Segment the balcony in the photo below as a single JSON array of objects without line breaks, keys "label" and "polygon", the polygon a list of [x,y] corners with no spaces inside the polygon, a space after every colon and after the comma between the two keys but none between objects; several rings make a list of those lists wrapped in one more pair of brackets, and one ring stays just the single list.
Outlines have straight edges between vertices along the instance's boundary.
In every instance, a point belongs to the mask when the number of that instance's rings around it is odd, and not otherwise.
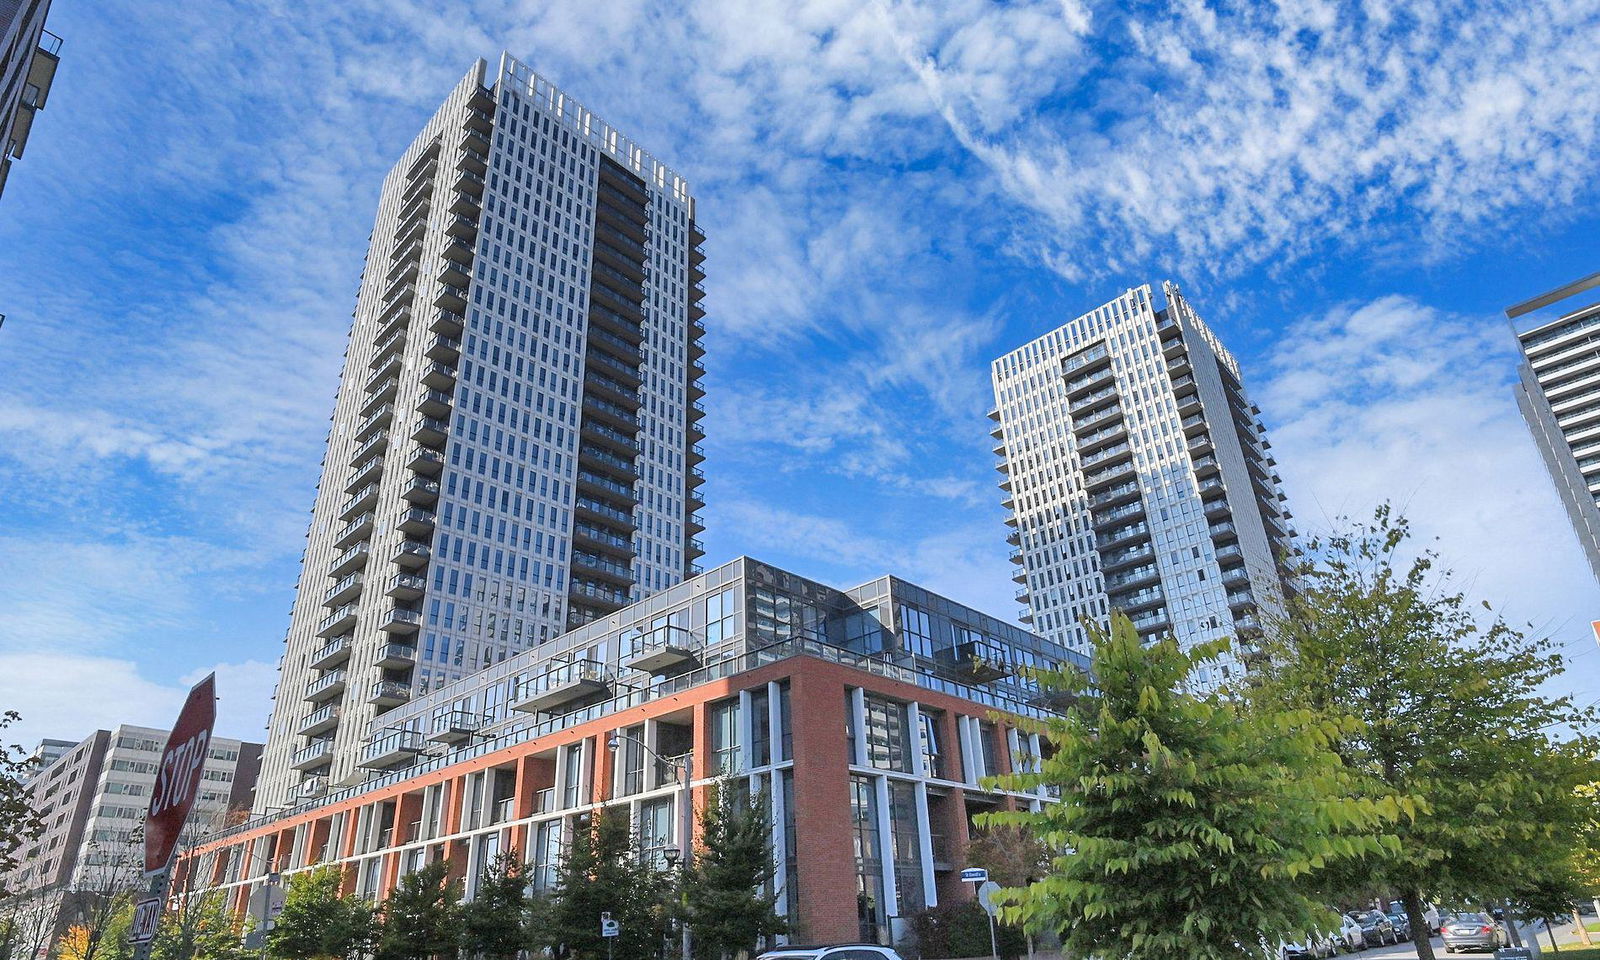
[{"label": "balcony", "polygon": [[449,393],[437,390],[425,389],[417,396],[416,409],[426,417],[442,418],[450,416],[453,406],[453,396]]},{"label": "balcony", "polygon": [[431,388],[443,391],[453,391],[456,384],[456,373],[454,367],[445,364],[436,362],[427,364],[423,369],[423,382]]},{"label": "balcony", "polygon": [[335,538],[335,547],[340,548],[349,547],[357,541],[365,539],[370,535],[374,526],[375,514],[369,511],[353,519],[340,529]]},{"label": "balcony", "polygon": [[444,363],[453,363],[459,358],[461,347],[460,341],[455,338],[434,334],[425,347],[425,354],[429,359]]},{"label": "balcony", "polygon": [[1122,418],[1124,412],[1122,407],[1119,403],[1093,413],[1087,417],[1076,419],[1073,424],[1073,431],[1075,435],[1081,435],[1088,431],[1102,427]]},{"label": "balcony", "polygon": [[468,302],[467,291],[463,288],[449,284],[440,283],[435,291],[433,304],[442,309],[460,313],[466,310]]},{"label": "balcony", "polygon": [[1164,603],[1164,597],[1162,591],[1156,586],[1136,591],[1137,592],[1113,594],[1108,597],[1109,603],[1113,609],[1119,609],[1130,616],[1141,611]]},{"label": "balcony", "polygon": [[611,476],[624,479],[631,482],[637,478],[637,471],[632,458],[626,458],[601,447],[590,445],[580,445],[578,452],[579,466],[597,469]]},{"label": "balcony", "polygon": [[1229,541],[1237,538],[1237,527],[1232,521],[1225,521],[1220,523],[1212,524],[1209,528],[1210,537],[1215,541]]},{"label": "balcony", "polygon": [[603,399],[586,389],[582,395],[582,409],[586,419],[593,417],[626,435],[636,434],[640,428],[639,421],[635,414],[623,406]]},{"label": "balcony", "polygon": [[362,541],[340,554],[331,564],[328,572],[330,576],[338,577],[357,569],[364,568],[370,553],[370,542]]},{"label": "balcony", "polygon": [[973,682],[982,683],[992,682],[1012,674],[1013,668],[1005,651],[1000,645],[985,639],[967,641],[952,648],[950,656],[954,666]]},{"label": "balcony", "polygon": [[356,448],[349,461],[353,465],[360,464],[372,456],[385,450],[389,439],[389,432],[385,429],[380,429],[369,437]]},{"label": "balcony", "polygon": [[[1234,590],[1227,593],[1227,600],[1230,608],[1236,611],[1252,608],[1256,606],[1252,592],[1247,588],[1242,590]],[[1248,577],[1238,579],[1248,580]]]},{"label": "balcony", "polygon": [[413,508],[402,508],[396,515],[396,524],[398,528],[409,535],[421,537],[431,535],[435,527],[436,516],[434,512],[428,509],[412,507]]},{"label": "balcony", "polygon": [[353,492],[364,484],[374,482],[381,473],[384,462],[384,457],[380,455],[371,458],[354,467],[351,479],[346,489],[347,492]]},{"label": "balcony", "polygon": [[384,401],[393,396],[398,383],[399,357],[394,362],[372,374],[365,385],[365,391],[369,394],[368,401],[369,405]]},{"label": "balcony", "polygon": [[429,447],[440,447],[448,437],[448,426],[443,420],[427,417],[422,417],[411,432],[411,438],[419,443]]},{"label": "balcony", "polygon": [[600,604],[612,609],[624,607],[630,602],[629,591],[612,583],[601,583],[580,578],[575,571],[569,583],[569,596],[574,602],[589,605]]},{"label": "balcony", "polygon": [[476,198],[481,196],[485,187],[485,181],[483,177],[473,172],[461,169],[457,174],[452,184],[453,189]]},{"label": "balcony", "polygon": [[308,682],[305,699],[314,702],[319,702],[331,699],[342,693],[346,685],[346,672],[342,669],[337,669],[315,678]]},{"label": "balcony", "polygon": [[397,549],[392,561],[399,566],[406,568],[416,569],[426,565],[430,561],[430,544],[406,539]]},{"label": "balcony", "polygon": [[478,229],[477,221],[461,216],[450,216],[446,223],[446,232],[451,236],[471,242],[476,240]]},{"label": "balcony", "polygon": [[400,573],[391,578],[385,591],[386,595],[399,600],[412,600],[422,596],[426,588],[426,579],[420,575],[408,573]]},{"label": "balcony", "polygon": [[603,692],[610,686],[602,663],[589,660],[579,660],[554,667],[546,673],[523,681],[518,687],[510,705],[512,709],[530,713],[551,710],[556,707]]},{"label": "balcony", "polygon": [[1070,401],[1075,400],[1089,393],[1108,388],[1114,388],[1115,378],[1114,372],[1108,367],[1103,367],[1067,381],[1065,389]]},{"label": "balcony", "polygon": [[416,473],[425,476],[436,477],[441,473],[444,462],[444,456],[441,451],[422,445],[417,445],[411,449],[406,462],[407,466]]},{"label": "balcony", "polygon": [[1135,568],[1121,574],[1105,577],[1105,589],[1109,592],[1127,590],[1156,583],[1160,580],[1159,570],[1153,562],[1145,566]]},{"label": "balcony", "polygon": [[1126,442],[1122,442],[1103,449],[1091,455],[1083,456],[1080,461],[1082,469],[1089,471],[1096,467],[1108,464],[1112,462],[1131,458],[1133,454],[1131,446]]},{"label": "balcony", "polygon": [[350,655],[351,636],[347,634],[333,638],[312,654],[308,662],[311,668],[319,670],[325,670],[339,665],[347,661]]},{"label": "balcony", "polygon": [[411,683],[389,680],[379,680],[374,683],[370,689],[367,701],[371,705],[383,707],[392,707],[404,704],[411,699]]},{"label": "balcony", "polygon": [[321,738],[294,752],[292,756],[290,765],[293,769],[302,771],[312,769],[330,762],[333,754],[333,745],[332,738]]},{"label": "balcony", "polygon": [[428,740],[440,743],[457,743],[469,740],[486,725],[482,716],[462,711],[452,711],[433,718]]},{"label": "balcony", "polygon": [[655,675],[663,675],[677,672],[695,663],[698,656],[698,647],[689,631],[681,627],[663,626],[633,639],[630,652],[624,657],[623,666]]},{"label": "balcony", "polygon": [[363,746],[361,755],[360,766],[371,769],[382,769],[394,766],[413,758],[424,749],[424,740],[421,732],[413,730],[394,730],[380,733],[376,738]]},{"label": "balcony", "polygon": [[1143,517],[1145,510],[1142,501],[1134,501],[1121,506],[1096,512],[1093,517],[1093,526],[1098,530],[1134,517]]},{"label": "balcony", "polygon": [[1202,456],[1194,459],[1192,465],[1197,477],[1211,476],[1220,472],[1220,465],[1215,456]]},{"label": "balcony", "polygon": [[473,146],[464,143],[460,146],[456,166],[460,169],[468,169],[482,175],[487,173],[488,165],[488,156]]},{"label": "balcony", "polygon": [[377,483],[369,483],[353,494],[341,507],[339,514],[340,519],[348,521],[358,514],[371,508],[376,502],[378,498],[379,487]]},{"label": "balcony", "polygon": [[576,475],[577,487],[580,492],[608,498],[630,507],[638,502],[639,498],[632,484],[621,482],[599,474],[580,469]]},{"label": "balcony", "polygon": [[1092,494],[1102,492],[1105,487],[1134,479],[1138,473],[1131,459],[1120,459],[1105,468],[1084,474],[1084,489]]},{"label": "balcony", "polygon": [[322,600],[324,606],[333,607],[354,599],[359,596],[363,588],[363,573],[358,572],[347,575],[325,591]]},{"label": "balcony", "polygon": [[446,310],[439,310],[434,315],[428,327],[431,332],[450,337],[459,337],[465,328],[465,319],[461,314]]},{"label": "balcony", "polygon": [[632,572],[629,564],[595,554],[591,554],[575,549],[572,554],[572,564],[575,573],[581,573],[586,576],[610,582],[624,592],[632,585]]},{"label": "balcony", "polygon": [[320,637],[330,637],[347,632],[354,627],[357,619],[357,606],[353,604],[348,604],[334,611],[320,621],[316,633]]},{"label": "balcony", "polygon": [[406,501],[423,506],[431,506],[436,503],[440,492],[440,486],[438,482],[422,476],[414,476],[408,484],[402,488],[401,495]]},{"label": "balcony", "polygon": [[337,704],[330,703],[314,710],[306,715],[302,720],[297,730],[297,735],[314,736],[326,732],[338,724],[342,708]]},{"label": "balcony", "polygon": [[417,648],[411,644],[390,642],[379,648],[376,663],[380,668],[389,669],[401,669],[411,667],[417,660]]},{"label": "balcony", "polygon": [[631,528],[633,524],[633,517],[631,513],[590,498],[582,496],[575,498],[574,513],[581,519],[595,520],[612,523]]},{"label": "balcony", "polygon": [[380,630],[393,634],[413,634],[417,632],[421,624],[422,616],[420,611],[400,605],[395,605],[384,612],[378,625]]},{"label": "balcony", "polygon": [[1135,629],[1142,634],[1149,634],[1170,628],[1171,622],[1166,610],[1163,608],[1154,610],[1136,617],[1130,618]]},{"label": "balcony", "polygon": [[[1101,568],[1104,573],[1109,574],[1125,567],[1148,561],[1154,561],[1155,551],[1152,545],[1144,544],[1130,548],[1115,550],[1107,550],[1101,554]],[[1141,536],[1148,531],[1141,531]],[[1146,525],[1140,524],[1141,529]],[[1122,539],[1131,539],[1130,536]]]}]

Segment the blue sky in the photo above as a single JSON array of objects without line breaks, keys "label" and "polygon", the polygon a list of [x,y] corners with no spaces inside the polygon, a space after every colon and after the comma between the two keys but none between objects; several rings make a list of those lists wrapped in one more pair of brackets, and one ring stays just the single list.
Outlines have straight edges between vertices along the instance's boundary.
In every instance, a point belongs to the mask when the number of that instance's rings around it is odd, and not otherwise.
[{"label": "blue sky", "polygon": [[1135,285],[1173,277],[1236,354],[1267,421],[1301,530],[1393,498],[1436,543],[1470,592],[1558,639],[1577,655],[1565,684],[1588,701],[1600,695],[1600,662],[1589,627],[1600,598],[1511,399],[1515,349],[1501,312],[1507,304],[1596,269],[1599,3],[1167,3],[794,0],[544,3],[217,3],[56,0],[49,27],[66,39],[57,83],[0,210],[0,702],[25,712],[18,739],[78,735],[119,721],[165,723],[198,671],[219,668],[222,731],[259,736],[284,629],[380,177],[473,59],[509,50],[635,138],[694,183],[708,247],[708,563],[747,553],[844,585],[890,570],[1002,615],[1015,614],[988,424],[988,360]]}]

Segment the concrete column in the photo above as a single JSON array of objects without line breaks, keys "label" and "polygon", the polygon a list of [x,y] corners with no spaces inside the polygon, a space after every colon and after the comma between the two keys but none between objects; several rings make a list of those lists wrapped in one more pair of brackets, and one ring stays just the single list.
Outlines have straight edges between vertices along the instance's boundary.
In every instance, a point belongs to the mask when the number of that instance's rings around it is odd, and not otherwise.
[{"label": "concrete column", "polygon": [[850,759],[851,763],[858,766],[867,766],[867,761],[865,691],[861,688],[851,688],[849,692],[850,712],[848,721],[853,732],[854,754]]},{"label": "concrete column", "polygon": [[[913,701],[907,705],[908,738],[911,745],[911,772],[919,778],[928,776],[923,748],[921,711],[919,704]],[[922,809],[918,811],[922,822],[926,823],[926,810]]]},{"label": "concrete column", "polygon": [[782,756],[782,709],[781,698],[782,684],[777,681],[770,681],[767,685],[768,728],[771,739],[769,754],[771,762],[775,764],[791,758]]},{"label": "concrete column", "polygon": [[[887,777],[881,775],[873,777],[873,785],[876,796],[879,854],[884,893],[884,911],[886,916],[893,918],[898,914],[898,895],[897,880],[894,870],[894,849]],[[901,922],[895,919],[889,919],[891,941],[897,940]]]},{"label": "concrete column", "polygon": [[784,828],[786,817],[786,806],[782,786],[782,772],[774,770],[767,776],[774,876],[774,889],[776,896],[776,911],[781,915],[787,916],[789,908],[789,892],[787,888],[786,860],[788,855],[786,832]]},{"label": "concrete column", "polygon": [[915,785],[915,796],[924,901],[926,906],[931,907],[939,905],[934,865],[931,824],[927,788],[927,783],[919,781]]},{"label": "concrete column", "polygon": [[753,766],[753,743],[754,723],[752,715],[752,698],[749,690],[740,690],[738,695],[739,764],[741,771],[749,771]]}]

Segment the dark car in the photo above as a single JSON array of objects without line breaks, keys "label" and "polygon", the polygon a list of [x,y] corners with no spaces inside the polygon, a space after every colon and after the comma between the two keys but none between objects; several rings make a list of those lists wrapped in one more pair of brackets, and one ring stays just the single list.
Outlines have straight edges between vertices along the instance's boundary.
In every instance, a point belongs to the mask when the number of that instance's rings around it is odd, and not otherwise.
[{"label": "dark car", "polygon": [[1399,939],[1403,941],[1409,941],[1412,939],[1410,922],[1408,917],[1403,913],[1389,913],[1387,915]]},{"label": "dark car", "polygon": [[1393,944],[1399,942],[1397,931],[1387,915],[1377,910],[1351,912],[1350,917],[1361,927],[1364,938],[1369,945]]}]

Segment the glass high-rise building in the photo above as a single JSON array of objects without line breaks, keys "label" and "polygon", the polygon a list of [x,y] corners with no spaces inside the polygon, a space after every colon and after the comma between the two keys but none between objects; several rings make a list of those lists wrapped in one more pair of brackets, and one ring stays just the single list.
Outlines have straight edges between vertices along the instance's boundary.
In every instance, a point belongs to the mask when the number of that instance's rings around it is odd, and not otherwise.
[{"label": "glass high-rise building", "polygon": [[1596,578],[1600,580],[1600,302],[1575,303],[1575,298],[1600,285],[1600,272],[1507,309],[1523,354],[1516,391],[1517,401]]},{"label": "glass high-rise building", "polygon": [[59,61],[62,40],[44,27],[50,7],[50,0],[0,0],[0,193],[4,190],[12,160],[22,157],[36,114],[45,108]]},{"label": "glass high-rise building", "polygon": [[703,242],[687,182],[620,132],[508,55],[495,73],[477,61],[385,178],[362,279],[280,673],[256,806],[266,810],[363,779],[356,754],[388,710],[679,582],[698,567],[699,547]]},{"label": "glass high-rise building", "polygon": [[[1186,647],[1221,637],[1247,637],[1261,628],[1261,612],[1283,609],[1293,533],[1259,412],[1245,393],[1237,363],[1170,282],[1158,298],[1149,285],[1141,286],[994,361],[992,368],[998,461],[1024,617],[1041,635],[1075,651],[1088,648],[1086,623],[1105,624],[1113,610],[1123,610],[1146,638],[1170,634]],[[1201,671],[1198,683],[1214,687],[1242,669],[1239,657],[1228,657]]]}]

